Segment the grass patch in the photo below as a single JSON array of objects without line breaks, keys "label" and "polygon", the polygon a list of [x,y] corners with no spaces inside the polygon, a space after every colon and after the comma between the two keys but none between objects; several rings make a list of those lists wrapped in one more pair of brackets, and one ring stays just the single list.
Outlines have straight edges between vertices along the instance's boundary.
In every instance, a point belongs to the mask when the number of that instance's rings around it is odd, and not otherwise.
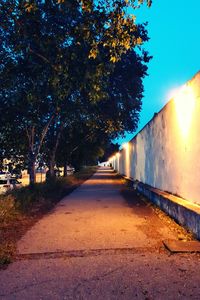
[{"label": "grass patch", "polygon": [[97,171],[98,167],[96,166],[90,166],[88,167],[84,167],[78,172],[74,173],[74,174],[73,176],[72,174],[72,179],[70,179],[71,176],[68,176],[69,179],[73,181],[74,179],[77,182],[81,181],[79,182],[81,183],[83,181],[87,180],[90,176],[91,178],[91,174],[93,174]]},{"label": "grass patch", "polygon": [[66,177],[55,178],[55,179],[47,182],[37,183],[31,186],[27,186],[10,192],[5,195],[0,195],[0,268],[4,267],[10,263],[14,258],[16,250],[16,243],[25,233],[33,225],[46,213],[55,206],[55,204],[65,196],[71,192],[91,176],[97,169],[96,165],[95,167],[85,167],[78,172]]}]

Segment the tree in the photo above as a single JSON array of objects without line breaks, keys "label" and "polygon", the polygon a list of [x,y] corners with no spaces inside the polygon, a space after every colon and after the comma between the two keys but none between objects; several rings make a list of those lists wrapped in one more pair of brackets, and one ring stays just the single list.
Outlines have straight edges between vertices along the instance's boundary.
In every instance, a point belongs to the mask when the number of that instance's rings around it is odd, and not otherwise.
[{"label": "tree", "polygon": [[[65,166],[68,163],[74,163],[76,157],[78,163],[83,163],[86,152],[91,155],[92,149],[96,150],[96,139],[103,150],[106,149],[109,141],[124,133],[124,131],[132,131],[136,130],[140,111],[143,89],[142,80],[146,74],[147,68],[146,64],[150,58],[145,51],[141,57],[132,50],[131,50],[122,56],[122,60],[116,63],[113,71],[110,75],[108,80],[104,80],[103,82],[107,81],[107,90],[105,96],[101,101],[93,102],[85,101],[85,105],[81,110],[77,108],[73,110],[76,113],[71,121],[71,124],[63,131],[57,153],[57,159],[60,164]],[[83,159],[79,159],[81,155]],[[100,144],[104,141],[103,145]]]},{"label": "tree", "polygon": [[[127,82],[123,91],[118,90],[116,79],[124,84],[120,76],[120,58],[125,63],[130,65],[130,59],[126,54],[130,56],[134,47],[139,46],[148,38],[143,25],[135,25],[135,18],[125,13],[127,7],[140,5],[143,1],[109,1],[79,1],[73,0],[53,1],[19,1],[3,0],[0,5],[1,15],[3,22],[0,28],[0,34],[4,42],[1,46],[0,52],[3,62],[0,72],[2,81],[1,102],[2,126],[0,136],[0,144],[3,148],[6,156],[11,152],[16,155],[23,154],[29,165],[31,182],[35,181],[35,163],[41,151],[45,154],[53,171],[57,149],[64,132],[69,145],[74,138],[72,134],[76,126],[83,124],[84,131],[82,135],[84,140],[91,134],[103,133],[105,139],[121,134],[126,130],[135,130],[142,99],[138,95],[135,104],[129,104],[132,95]],[[145,61],[144,55],[136,57],[140,62]],[[140,78],[144,76],[144,65]],[[119,93],[126,92],[127,98]],[[142,84],[138,81],[135,85]],[[120,102],[116,102],[119,96]],[[125,115],[130,112],[128,117]],[[140,92],[142,96],[142,87]]]},{"label": "tree", "polygon": [[[71,36],[68,36],[71,30],[71,22],[75,26],[78,13],[78,3],[72,11],[70,5],[65,5],[65,14],[57,4],[46,0],[44,4],[39,1],[36,8],[36,2],[29,5],[28,7],[26,2],[14,2],[4,1],[2,4],[2,12],[4,11],[5,27],[3,26],[1,31],[2,35],[5,39],[5,44],[1,52],[5,62],[1,74],[4,79],[6,90],[2,90],[2,113],[5,132],[2,136],[1,142],[11,140],[12,142],[14,135],[22,137],[21,143],[10,145],[18,152],[24,149],[29,163],[30,177],[32,183],[35,179],[35,163],[38,157],[46,135],[52,122],[57,118],[60,104],[62,97],[60,90],[57,89],[62,73],[60,62],[62,59],[62,52],[71,46]],[[9,78],[4,75],[9,74]],[[4,115],[4,111],[9,112]]]},{"label": "tree", "polygon": [[113,142],[108,142],[105,148],[105,149],[104,153],[102,157],[99,158],[100,162],[103,162],[108,161],[108,160],[111,156],[115,154],[119,151],[120,145],[118,143],[114,144]]}]

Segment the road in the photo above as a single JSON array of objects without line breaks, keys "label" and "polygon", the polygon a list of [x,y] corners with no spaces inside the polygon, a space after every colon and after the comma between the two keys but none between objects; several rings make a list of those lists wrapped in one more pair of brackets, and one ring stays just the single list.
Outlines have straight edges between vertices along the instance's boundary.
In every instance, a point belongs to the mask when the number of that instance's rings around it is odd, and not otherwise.
[{"label": "road", "polygon": [[177,254],[170,255],[168,251],[164,249],[162,242],[165,239],[178,239],[179,232],[178,227],[167,218],[158,213],[140,196],[135,193],[127,193],[120,178],[108,168],[100,168],[96,174],[72,193],[63,199],[54,209],[31,228],[18,243],[18,259],[5,270],[0,271],[0,299],[82,299],[86,300],[133,299],[200,299],[200,278],[199,274],[200,258],[198,254]]}]

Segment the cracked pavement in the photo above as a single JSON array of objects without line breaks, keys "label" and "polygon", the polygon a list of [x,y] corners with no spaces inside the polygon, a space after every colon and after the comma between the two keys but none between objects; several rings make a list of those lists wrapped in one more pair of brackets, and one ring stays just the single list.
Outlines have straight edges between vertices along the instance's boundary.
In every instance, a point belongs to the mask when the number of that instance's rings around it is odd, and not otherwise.
[{"label": "cracked pavement", "polygon": [[139,196],[134,194],[128,199],[122,195],[123,183],[110,168],[100,168],[96,174],[60,202],[50,213],[45,216],[28,231],[18,243],[18,253],[16,261],[5,270],[0,271],[0,299],[99,299],[200,299],[200,279],[199,274],[200,258],[199,254],[181,254],[171,255],[163,248],[162,239],[177,239],[177,230],[166,219],[162,219],[155,213],[154,209]]}]

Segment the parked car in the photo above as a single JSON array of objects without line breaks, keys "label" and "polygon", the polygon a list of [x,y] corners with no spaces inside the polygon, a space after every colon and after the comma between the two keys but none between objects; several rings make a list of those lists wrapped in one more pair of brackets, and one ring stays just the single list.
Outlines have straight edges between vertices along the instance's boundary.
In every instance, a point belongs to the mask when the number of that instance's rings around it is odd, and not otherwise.
[{"label": "parked car", "polygon": [[11,178],[11,173],[9,172],[4,171],[0,171],[0,179],[6,179]]},{"label": "parked car", "polygon": [[8,179],[4,178],[5,179],[0,178],[0,194],[3,194],[10,190],[14,190],[13,189],[22,187],[21,181],[20,183],[16,178],[6,178]]},{"label": "parked car", "polygon": [[67,175],[71,175],[75,172],[75,168],[74,168],[71,166],[67,166]]}]

